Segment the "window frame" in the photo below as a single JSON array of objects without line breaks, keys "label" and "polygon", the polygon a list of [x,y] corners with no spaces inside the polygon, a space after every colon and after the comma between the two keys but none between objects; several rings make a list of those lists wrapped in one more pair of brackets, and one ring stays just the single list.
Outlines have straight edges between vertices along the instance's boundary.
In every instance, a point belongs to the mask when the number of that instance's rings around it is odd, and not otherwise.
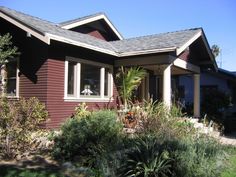
[{"label": "window frame", "polygon": [[[79,58],[70,57],[66,57],[65,64],[64,83],[64,99],[65,101],[76,102],[108,102],[114,99],[112,97],[113,95],[113,66],[111,65],[93,61],[88,60]],[[93,65],[99,67],[100,67],[100,95],[98,96],[91,95],[89,96],[84,96],[81,94],[81,90],[80,86],[81,82],[81,64]],[[76,62],[75,76],[74,85],[74,95],[68,95],[68,68],[69,62]],[[109,70],[108,75],[108,82],[107,86],[108,92],[107,96],[103,94],[105,94],[105,70],[107,69]]]},{"label": "window frame", "polygon": [[[14,95],[10,95],[7,93],[6,92],[6,97],[12,99],[16,99],[14,98],[18,99],[19,97],[19,85],[20,79],[19,75],[20,69],[19,71],[20,62],[19,58],[14,58],[16,59],[12,59],[8,62],[11,62],[15,60],[16,60],[16,94]],[[8,64],[7,62],[6,66]]]}]

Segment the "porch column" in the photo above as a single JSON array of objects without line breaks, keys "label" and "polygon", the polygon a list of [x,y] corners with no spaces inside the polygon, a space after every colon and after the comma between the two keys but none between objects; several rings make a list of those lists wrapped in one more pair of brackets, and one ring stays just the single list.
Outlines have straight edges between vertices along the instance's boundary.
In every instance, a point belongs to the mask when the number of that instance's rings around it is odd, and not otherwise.
[{"label": "porch column", "polygon": [[200,74],[194,74],[194,117],[199,118],[200,116]]},{"label": "porch column", "polygon": [[163,101],[166,106],[170,107],[171,105],[171,65],[169,65],[164,69],[163,74]]}]

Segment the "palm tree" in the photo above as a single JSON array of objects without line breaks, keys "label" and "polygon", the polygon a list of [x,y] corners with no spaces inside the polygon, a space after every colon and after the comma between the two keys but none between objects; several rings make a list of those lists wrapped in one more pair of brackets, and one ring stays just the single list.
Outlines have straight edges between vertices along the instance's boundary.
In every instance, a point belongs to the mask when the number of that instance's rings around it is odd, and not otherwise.
[{"label": "palm tree", "polygon": [[212,49],[211,47],[212,52],[215,57],[215,58],[220,54],[220,50],[219,46],[214,44],[213,46],[212,44]]},{"label": "palm tree", "polygon": [[19,54],[18,49],[17,47],[13,46],[11,41],[12,37],[8,32],[7,34],[3,35],[4,36],[0,35],[0,62],[1,74],[0,72],[2,86],[1,87],[2,92],[2,96],[5,96],[6,94],[7,79],[7,75],[6,64],[8,63],[9,59],[14,57],[15,55]]},{"label": "palm tree", "polygon": [[142,80],[145,76],[146,75],[146,71],[143,69],[139,67],[132,67],[128,69],[126,69],[122,66],[119,70],[118,75],[117,73],[116,77],[118,80],[119,93],[122,99],[124,106],[125,110],[127,109],[128,105],[128,103],[131,99],[133,92],[137,89],[140,84]]}]

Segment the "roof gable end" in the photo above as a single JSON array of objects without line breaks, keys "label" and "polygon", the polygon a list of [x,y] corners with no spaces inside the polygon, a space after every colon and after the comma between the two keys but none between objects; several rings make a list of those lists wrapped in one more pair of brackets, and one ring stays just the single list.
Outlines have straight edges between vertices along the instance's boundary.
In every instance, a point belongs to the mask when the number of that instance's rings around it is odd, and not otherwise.
[{"label": "roof gable end", "polygon": [[91,15],[76,19],[67,21],[65,22],[60,23],[59,26],[60,26],[65,29],[69,29],[67,30],[77,27],[90,23],[101,20],[104,20],[105,22],[111,30],[118,38],[120,40],[124,39],[123,38],[121,34],[120,34],[116,28],[104,13],[96,13],[98,14]]}]

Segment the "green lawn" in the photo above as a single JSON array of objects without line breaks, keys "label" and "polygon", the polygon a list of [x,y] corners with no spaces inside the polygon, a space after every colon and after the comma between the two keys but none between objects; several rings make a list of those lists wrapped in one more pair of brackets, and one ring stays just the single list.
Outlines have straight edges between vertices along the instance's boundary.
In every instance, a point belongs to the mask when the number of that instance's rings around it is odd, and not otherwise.
[{"label": "green lawn", "polygon": [[236,177],[236,149],[235,147],[229,150],[229,160],[227,162],[227,166],[221,175],[221,177]]}]

